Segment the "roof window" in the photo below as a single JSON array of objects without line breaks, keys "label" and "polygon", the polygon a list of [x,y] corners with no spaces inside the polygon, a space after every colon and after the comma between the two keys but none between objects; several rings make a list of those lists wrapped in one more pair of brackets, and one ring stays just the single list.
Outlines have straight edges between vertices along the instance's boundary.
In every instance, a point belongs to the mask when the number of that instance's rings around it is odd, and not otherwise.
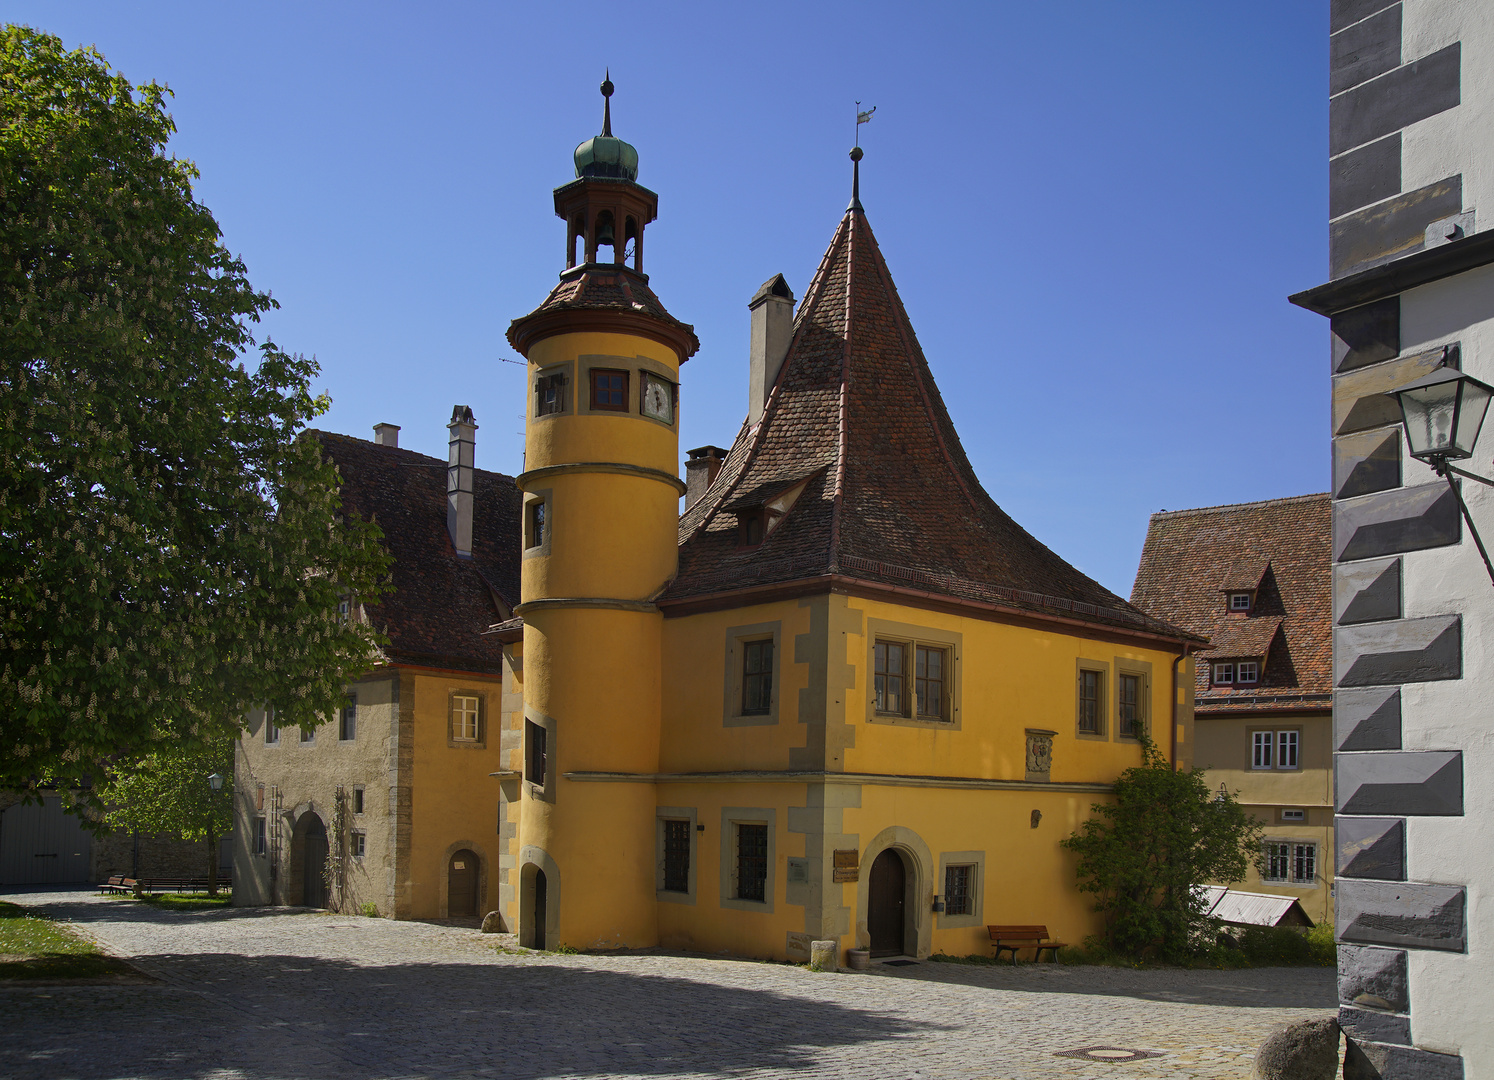
[{"label": "roof window", "polygon": [[1228,596],[1228,604],[1230,612],[1248,612],[1251,608],[1252,593],[1246,592],[1230,592]]}]

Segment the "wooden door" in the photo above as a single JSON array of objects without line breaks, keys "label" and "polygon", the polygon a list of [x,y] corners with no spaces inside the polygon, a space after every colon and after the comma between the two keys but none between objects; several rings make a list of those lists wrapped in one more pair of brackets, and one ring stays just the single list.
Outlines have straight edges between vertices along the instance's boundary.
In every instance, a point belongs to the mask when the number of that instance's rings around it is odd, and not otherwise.
[{"label": "wooden door", "polygon": [[329,851],[326,829],[320,818],[314,814],[306,830],[303,843],[304,852],[303,873],[303,906],[323,909],[326,905],[326,867]]},{"label": "wooden door", "polygon": [[870,952],[873,957],[904,954],[904,939],[906,892],[906,875],[903,860],[895,850],[887,849],[877,856],[871,868],[868,887],[868,930],[870,938]]},{"label": "wooden door", "polygon": [[90,880],[91,852],[91,835],[83,829],[80,818],[67,813],[59,796],[45,796],[41,803],[13,805],[0,814],[0,884],[15,885],[50,883],[82,883]]},{"label": "wooden door", "polygon": [[462,848],[451,857],[448,872],[448,917],[468,917],[477,915],[478,859],[474,852]]}]

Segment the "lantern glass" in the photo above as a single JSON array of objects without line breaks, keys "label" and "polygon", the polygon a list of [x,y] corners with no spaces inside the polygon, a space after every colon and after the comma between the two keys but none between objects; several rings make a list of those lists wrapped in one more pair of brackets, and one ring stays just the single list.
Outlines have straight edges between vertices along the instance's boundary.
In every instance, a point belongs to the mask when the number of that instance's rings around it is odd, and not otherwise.
[{"label": "lantern glass", "polygon": [[1471,457],[1494,390],[1487,385],[1450,367],[1445,367],[1392,393],[1399,401],[1411,455],[1421,460],[1442,461]]},{"label": "lantern glass", "polygon": [[1466,378],[1460,381],[1460,402],[1456,422],[1454,445],[1459,448],[1460,456],[1471,457],[1482,424],[1491,399],[1490,388],[1475,380]]},{"label": "lantern glass", "polygon": [[212,773],[207,778],[211,788],[215,791],[221,790],[224,778],[220,774]]}]

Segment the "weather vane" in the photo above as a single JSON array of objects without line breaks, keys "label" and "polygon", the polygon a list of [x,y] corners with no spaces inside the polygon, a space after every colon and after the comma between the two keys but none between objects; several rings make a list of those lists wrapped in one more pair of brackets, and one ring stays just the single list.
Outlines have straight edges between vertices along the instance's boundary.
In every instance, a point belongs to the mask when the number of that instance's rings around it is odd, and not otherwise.
[{"label": "weather vane", "polygon": [[859,147],[859,129],[860,125],[870,122],[876,110],[875,106],[865,111],[860,110],[861,103],[858,99],[855,103],[857,107],[856,134],[855,145]]}]

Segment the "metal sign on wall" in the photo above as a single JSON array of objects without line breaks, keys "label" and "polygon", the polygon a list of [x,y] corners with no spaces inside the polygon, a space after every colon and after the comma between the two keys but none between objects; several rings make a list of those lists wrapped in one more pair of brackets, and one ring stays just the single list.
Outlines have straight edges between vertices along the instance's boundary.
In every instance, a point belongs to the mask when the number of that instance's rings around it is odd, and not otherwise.
[{"label": "metal sign on wall", "polygon": [[834,883],[859,882],[859,851],[855,849],[835,849],[833,853],[832,879]]}]

